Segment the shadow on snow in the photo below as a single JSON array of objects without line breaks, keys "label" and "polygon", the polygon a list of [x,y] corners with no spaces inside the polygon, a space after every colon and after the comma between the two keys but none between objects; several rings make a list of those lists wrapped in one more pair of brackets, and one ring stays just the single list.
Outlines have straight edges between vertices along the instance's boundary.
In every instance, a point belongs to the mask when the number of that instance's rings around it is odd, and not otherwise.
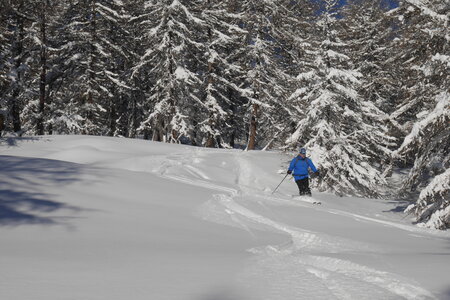
[{"label": "shadow on snow", "polygon": [[404,201],[401,200],[397,201],[390,201],[389,203],[395,204],[397,205],[395,208],[388,210],[382,212],[386,212],[403,213],[404,213],[405,209],[413,202]]},{"label": "shadow on snow", "polygon": [[5,145],[9,147],[14,147],[18,146],[18,142],[27,141],[37,141],[43,139],[40,137],[23,137],[9,136],[7,137],[0,137],[0,146]]},{"label": "shadow on snow", "polygon": [[80,173],[80,168],[75,164],[53,160],[23,157],[7,156],[0,155],[0,225],[43,224],[57,224],[56,217],[52,217],[47,214],[63,209],[68,209],[74,211],[80,211],[80,209],[63,203],[52,200],[52,195],[44,192],[47,186],[58,186],[78,180],[76,175]]}]

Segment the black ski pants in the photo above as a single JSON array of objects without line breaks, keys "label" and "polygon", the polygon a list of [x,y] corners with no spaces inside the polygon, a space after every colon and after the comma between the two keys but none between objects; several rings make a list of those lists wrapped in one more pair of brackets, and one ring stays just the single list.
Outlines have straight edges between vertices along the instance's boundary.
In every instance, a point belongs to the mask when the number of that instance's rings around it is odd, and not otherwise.
[{"label": "black ski pants", "polygon": [[309,187],[309,178],[307,177],[299,180],[296,180],[296,183],[299,189],[299,192],[300,196],[304,195],[308,195],[311,196],[311,191]]}]

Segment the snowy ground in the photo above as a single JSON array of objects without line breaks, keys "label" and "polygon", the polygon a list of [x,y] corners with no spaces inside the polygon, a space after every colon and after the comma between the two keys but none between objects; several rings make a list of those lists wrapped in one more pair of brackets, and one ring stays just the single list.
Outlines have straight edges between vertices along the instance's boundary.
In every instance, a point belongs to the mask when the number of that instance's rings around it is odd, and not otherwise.
[{"label": "snowy ground", "polygon": [[121,299],[190,300],[389,299],[450,299],[450,234],[416,227],[398,211],[404,203],[368,199],[342,198],[314,192],[314,198],[321,201],[323,205],[313,205],[306,200],[292,197],[297,191],[294,182],[285,181],[274,195],[270,193],[283,177],[289,157],[280,153],[268,152],[208,149],[127,139],[80,136],[54,136],[3,140],[0,145],[0,299],[39,300]]}]

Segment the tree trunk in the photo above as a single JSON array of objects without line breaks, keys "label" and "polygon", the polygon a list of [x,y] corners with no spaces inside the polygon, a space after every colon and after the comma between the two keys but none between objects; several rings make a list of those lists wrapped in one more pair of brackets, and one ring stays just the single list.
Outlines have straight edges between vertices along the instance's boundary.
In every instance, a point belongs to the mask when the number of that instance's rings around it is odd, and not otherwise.
[{"label": "tree trunk", "polygon": [[231,131],[229,139],[229,143],[232,148],[236,147],[235,146],[236,132],[236,107],[237,105],[235,100],[234,99],[233,94],[233,90],[230,88],[228,88],[228,98],[231,104],[230,111],[231,109],[232,113],[228,121],[231,127]]},{"label": "tree trunk", "polygon": [[87,108],[85,124],[84,132],[83,133],[88,135],[92,134],[91,129],[86,126],[88,124],[94,124],[94,115],[92,109],[94,101],[94,97],[91,91],[94,90],[93,84],[95,81],[95,74],[94,70],[96,62],[95,52],[95,48],[93,44],[97,41],[96,22],[96,15],[97,13],[95,9],[95,1],[91,1],[90,14],[90,32],[91,36],[90,45],[90,54],[91,58],[89,63],[88,78],[89,91],[87,97],[86,102],[88,106]]},{"label": "tree trunk", "polygon": [[46,101],[46,81],[47,65],[46,67],[47,59],[47,54],[46,47],[47,43],[46,36],[46,16],[45,14],[46,8],[44,3],[41,9],[41,40],[40,62],[41,68],[40,81],[39,88],[40,92],[38,116],[37,123],[37,135],[44,135],[44,113]]},{"label": "tree trunk", "polygon": [[114,103],[111,103],[110,106],[109,125],[109,129],[108,136],[114,136],[117,128],[117,124],[116,119],[117,121],[117,115]]},{"label": "tree trunk", "polygon": [[[210,132],[208,135],[207,140],[205,144],[205,147],[211,148],[215,147],[216,143],[215,142],[215,136]],[[208,62],[208,86],[212,84],[213,80],[212,79],[211,73],[213,72],[213,67],[212,62]],[[214,130],[216,126],[214,115],[211,111],[210,113],[208,123],[210,127],[210,130]],[[210,93],[210,89],[208,87],[206,95],[207,99]],[[210,111],[211,110],[215,108],[209,107]]]},{"label": "tree trunk", "polygon": [[[213,148],[216,145],[215,140],[215,136],[210,132],[208,135],[207,140],[205,144],[205,147]],[[213,67],[212,62],[208,62],[208,86],[212,84],[213,80],[211,75],[213,71]],[[210,113],[208,123],[210,127],[211,130],[214,130],[216,126],[214,115],[211,111]],[[210,93],[210,89],[208,87],[206,95],[207,99]],[[210,111],[211,110],[215,108],[209,107]]]},{"label": "tree trunk", "polygon": [[20,133],[22,129],[21,128],[20,111],[20,107],[18,101],[19,91],[17,88],[13,93],[13,101],[10,109],[10,113],[12,118],[13,127],[13,131],[17,133]]},{"label": "tree trunk", "polygon": [[159,142],[163,140],[161,138],[158,130],[154,129],[153,132],[152,137],[152,141],[154,141]]},{"label": "tree trunk", "polygon": [[1,112],[0,115],[0,138],[2,135],[2,131],[3,131],[5,127],[4,122],[4,116]]},{"label": "tree trunk", "polygon": [[134,77],[134,86],[136,87],[131,94],[131,98],[129,104],[128,111],[129,109],[129,120],[128,124],[129,130],[128,136],[131,138],[135,138],[137,134],[138,122],[138,108],[137,103],[139,102],[143,102],[142,91],[143,89],[141,85],[141,81],[136,77]]},{"label": "tree trunk", "polygon": [[[161,126],[161,140],[165,142],[170,142],[168,143],[176,142],[178,134],[175,130],[171,128],[171,120],[175,115],[176,111],[175,106],[175,102],[173,85],[172,84],[169,93],[169,102],[168,100],[169,106],[168,110],[169,112],[169,118],[167,118],[167,126]],[[169,78],[173,79],[174,74],[176,65],[173,60],[173,46],[172,42],[174,38],[174,33],[170,30],[168,34],[169,38],[168,46],[169,52],[169,67],[168,71],[170,75],[169,74]]]},{"label": "tree trunk", "polygon": [[[210,97],[211,90],[209,87],[212,85],[213,81],[212,72],[213,74],[213,65],[212,60],[208,59],[208,66],[207,83],[208,87],[207,90],[205,97],[206,95],[207,100],[209,95]],[[205,147],[211,148],[215,147],[215,136],[210,132],[209,132],[206,143],[205,142]],[[208,123],[210,127],[213,131],[216,125],[214,119],[214,115],[211,111],[209,114],[209,118]],[[208,28],[208,35],[209,47],[207,48],[210,48],[212,43],[212,32],[211,28]],[[209,0],[207,2],[207,8],[211,10],[211,1]],[[208,50],[208,58],[212,58],[211,57],[211,52],[212,51]],[[208,107],[210,110],[215,109],[211,107]]]},{"label": "tree trunk", "polygon": [[131,100],[131,109],[128,128],[128,135],[130,138],[134,138],[136,137],[137,129],[138,125],[137,127],[138,120],[137,122],[137,110],[136,106],[137,106],[135,98],[132,96],[133,97]]},{"label": "tree trunk", "polygon": [[180,137],[178,132],[176,130],[172,129],[171,131],[170,142],[173,143],[171,142],[175,143],[179,143],[179,137]]},{"label": "tree trunk", "polygon": [[206,144],[205,142],[205,147],[211,148],[215,147],[215,143],[216,145],[215,141],[214,136],[210,134],[207,139]]},{"label": "tree trunk", "polygon": [[253,104],[252,107],[253,107],[251,119],[250,123],[249,138],[247,148],[246,150],[255,150],[256,144],[257,124],[257,117],[259,109],[259,105],[257,104]]},{"label": "tree trunk", "polygon": [[[22,64],[23,46],[23,42],[25,34],[24,31],[24,20],[22,16],[18,14],[16,14],[17,21],[18,35],[17,45],[14,50],[15,65],[15,69],[17,73],[17,83],[13,90],[12,95],[11,101],[9,105],[9,115],[11,116],[13,127],[13,131],[17,133],[21,133],[20,106],[19,102],[20,90],[20,81],[21,81],[19,68],[20,68]],[[23,1],[19,2],[18,11],[23,7]]]},{"label": "tree trunk", "polygon": [[164,140],[163,137],[163,131],[164,125],[161,116],[157,116],[155,121],[154,122],[153,130],[152,141],[156,141],[160,142]]}]

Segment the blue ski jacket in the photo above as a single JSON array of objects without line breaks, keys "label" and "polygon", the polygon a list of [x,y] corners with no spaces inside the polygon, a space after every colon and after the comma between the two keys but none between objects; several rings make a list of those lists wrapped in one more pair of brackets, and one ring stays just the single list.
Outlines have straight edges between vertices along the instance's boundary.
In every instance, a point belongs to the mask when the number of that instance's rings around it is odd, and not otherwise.
[{"label": "blue ski jacket", "polygon": [[309,167],[313,172],[317,172],[317,170],[310,158],[303,158],[299,155],[299,156],[295,157],[291,162],[288,170],[292,172],[295,179],[296,180],[304,179],[309,177],[308,172]]}]

